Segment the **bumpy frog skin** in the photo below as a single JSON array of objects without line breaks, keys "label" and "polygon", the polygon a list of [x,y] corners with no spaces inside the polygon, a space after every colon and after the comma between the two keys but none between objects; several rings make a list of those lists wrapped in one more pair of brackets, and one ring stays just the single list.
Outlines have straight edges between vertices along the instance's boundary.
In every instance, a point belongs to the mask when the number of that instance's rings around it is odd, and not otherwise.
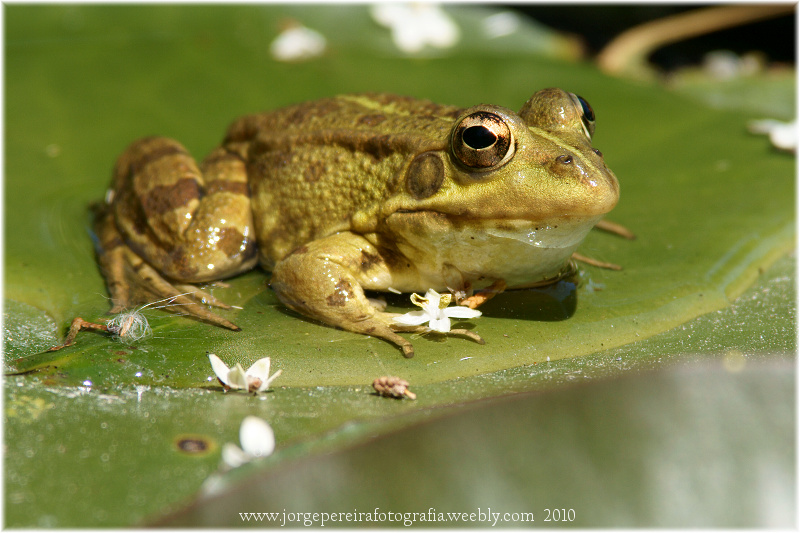
[{"label": "bumpy frog skin", "polygon": [[591,144],[595,116],[585,99],[557,88],[538,91],[518,112],[490,104],[465,109],[391,95],[373,94],[340,96],[241,118],[231,125],[222,144],[198,165],[178,141],[154,136],[134,142],[117,160],[111,187],[96,220],[100,260],[116,312],[137,304],[174,296],[181,312],[229,329],[239,328],[200,303],[228,307],[190,284],[228,278],[260,265],[273,273],[270,284],[282,303],[301,314],[347,330],[383,338],[399,346],[409,358],[414,347],[396,331],[424,331],[424,326],[400,326],[365,297],[364,290],[413,292],[452,291],[461,302],[475,290],[504,283],[511,288],[553,283],[568,267],[570,256],[596,222],[617,204],[618,181]]}]

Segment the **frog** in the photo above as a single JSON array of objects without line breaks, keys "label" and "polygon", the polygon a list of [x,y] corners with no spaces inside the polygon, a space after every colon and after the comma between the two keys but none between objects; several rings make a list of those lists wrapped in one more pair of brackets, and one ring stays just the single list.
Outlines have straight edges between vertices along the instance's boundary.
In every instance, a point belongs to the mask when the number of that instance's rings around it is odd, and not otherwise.
[{"label": "frog", "polygon": [[[398,95],[375,93],[345,94],[240,117],[230,125],[220,145],[198,163],[181,142],[153,135],[133,142],[117,159],[106,198],[96,210],[95,229],[99,263],[112,300],[112,314],[155,299],[168,299],[182,314],[235,331],[241,328],[210,308],[231,308],[197,285],[227,279],[259,267],[271,274],[269,285],[283,305],[301,315],[327,325],[378,338],[396,345],[407,358],[415,354],[413,343],[399,333],[426,331],[426,326],[399,325],[381,303],[368,296],[376,292],[417,293],[430,289],[455,296],[457,304],[477,307],[491,295],[505,290],[553,284],[574,267],[570,257],[587,234],[619,201],[619,182],[592,141],[596,118],[586,99],[559,88],[547,88],[534,93],[517,112],[499,105],[481,104],[466,108]],[[454,331],[482,343],[480,336],[464,329]]]}]

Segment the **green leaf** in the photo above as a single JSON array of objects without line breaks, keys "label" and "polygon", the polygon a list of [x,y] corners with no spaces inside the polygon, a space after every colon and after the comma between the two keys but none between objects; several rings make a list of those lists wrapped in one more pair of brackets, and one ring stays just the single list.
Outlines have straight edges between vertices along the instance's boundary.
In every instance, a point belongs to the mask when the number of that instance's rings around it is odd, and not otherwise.
[{"label": "green leaf", "polygon": [[[178,5],[6,6],[6,191],[4,357],[7,371],[20,374],[6,380],[6,518],[8,526],[126,526],[181,507],[218,468],[221,444],[236,441],[241,420],[250,413],[265,417],[275,428],[279,451],[265,462],[222,477],[218,487],[236,487],[240,479],[429,419],[446,407],[517,391],[541,391],[580,380],[627,375],[632,368],[659,368],[693,350],[700,361],[719,358],[717,353],[793,353],[795,315],[769,311],[794,305],[793,268],[783,266],[784,290],[753,293],[756,304],[723,321],[731,336],[713,344],[699,340],[717,335],[718,325],[691,319],[728,307],[772,263],[792,248],[794,240],[794,160],[746,133],[744,113],[716,111],[659,88],[607,78],[587,64],[562,62],[561,38],[528,23],[506,40],[484,41],[472,30],[457,48],[418,58],[403,57],[392,49],[386,31],[372,23],[364,6],[182,6]],[[135,138],[154,133],[178,138],[200,158],[219,142],[228,123],[238,115],[338,93],[370,91],[396,92],[464,106],[486,101],[517,108],[537,89],[558,85],[588,98],[598,115],[596,143],[621,181],[622,199],[610,218],[631,228],[639,237],[633,242],[595,231],[581,247],[583,254],[624,265],[622,273],[583,266],[579,285],[503,294],[482,308],[484,316],[469,322],[488,344],[429,336],[414,338],[417,356],[409,361],[384,341],[324,327],[284,309],[265,285],[266,274],[256,270],[210,290],[225,302],[243,307],[225,314],[244,329],[235,333],[151,309],[145,310],[155,336],[132,345],[84,332],[74,347],[43,354],[75,316],[98,321],[108,309],[106,290],[93,255],[88,205],[103,198],[115,157]],[[213,379],[206,352],[245,366],[266,355],[284,372],[267,395],[224,394]],[[324,57],[299,64],[279,64],[269,57],[269,45],[284,18],[289,16],[327,35],[330,47]],[[417,402],[388,400],[372,395],[369,385],[379,375],[402,375],[420,397]],[[464,6],[453,9],[462,27],[478,28],[486,10]],[[753,341],[743,324],[762,324],[767,340]],[[81,495],[71,505],[55,505],[55,493]],[[393,309],[411,309],[407,297],[390,297]],[[700,324],[691,336],[675,326]],[[188,439],[188,449],[207,448],[191,455],[177,444]]]}]

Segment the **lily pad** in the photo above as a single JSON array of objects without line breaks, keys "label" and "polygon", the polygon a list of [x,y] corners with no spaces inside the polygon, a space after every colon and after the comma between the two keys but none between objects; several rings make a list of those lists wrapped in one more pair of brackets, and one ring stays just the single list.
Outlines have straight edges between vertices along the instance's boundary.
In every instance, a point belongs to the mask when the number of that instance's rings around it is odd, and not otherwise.
[{"label": "lily pad", "polygon": [[[6,6],[6,192],[4,356],[7,371],[19,374],[6,382],[6,521],[13,526],[120,526],[180,507],[218,467],[220,444],[234,440],[243,416],[257,413],[274,425],[279,451],[265,463],[269,468],[430,418],[443,407],[514,391],[539,390],[569,382],[568,375],[592,377],[621,375],[633,365],[590,355],[661,334],[706,313],[725,308],[794,244],[794,160],[746,134],[747,113],[714,110],[656,87],[607,78],[587,64],[564,62],[520,43],[539,39],[542,29],[522,24],[522,37],[484,47],[472,40],[425,58],[411,58],[387,51],[388,38],[370,21],[365,6],[297,8],[278,6],[14,6]],[[150,133],[175,137],[201,157],[220,140],[227,124],[238,115],[338,93],[370,91],[395,92],[463,106],[488,101],[517,109],[538,88],[558,85],[588,98],[599,116],[596,143],[621,181],[622,200],[610,217],[638,234],[636,242],[596,232],[581,247],[583,254],[624,265],[622,273],[585,266],[577,283],[544,290],[508,292],[489,303],[470,325],[488,341],[485,347],[457,338],[414,338],[417,356],[407,361],[388,343],[310,322],[281,307],[257,270],[211,289],[218,298],[243,308],[225,314],[244,329],[238,334],[158,311],[145,310],[155,336],[132,345],[89,333],[80,335],[76,346],[52,353],[41,352],[77,316],[96,321],[108,310],[106,290],[94,259],[87,206],[103,197],[115,156],[133,139]],[[206,351],[245,365],[267,355],[283,372],[273,392],[260,397],[224,393],[211,379]],[[268,55],[269,44],[287,15],[327,35],[330,47],[323,57],[300,64],[277,63]],[[421,400],[397,402],[372,396],[368,383],[382,374],[399,374],[416,386]],[[203,440],[205,453],[190,455],[179,447],[182,438]],[[487,12],[460,7],[457,16],[477,26]],[[53,493],[80,493],[79,503],[55,507]],[[412,307],[405,297],[393,297],[389,305],[400,310]],[[636,364],[660,366],[652,349]],[[774,333],[784,351],[794,333]],[[222,484],[231,487],[244,470]],[[22,327],[39,333],[19,336]]]}]

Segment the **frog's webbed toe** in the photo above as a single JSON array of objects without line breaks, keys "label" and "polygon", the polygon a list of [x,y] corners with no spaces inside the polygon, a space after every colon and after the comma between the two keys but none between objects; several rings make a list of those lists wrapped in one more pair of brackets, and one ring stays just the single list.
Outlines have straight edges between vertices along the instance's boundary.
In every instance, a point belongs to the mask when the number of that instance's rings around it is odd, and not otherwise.
[{"label": "frog's webbed toe", "polygon": [[[411,333],[426,334],[431,333],[439,335],[449,336],[464,337],[472,340],[481,345],[485,344],[485,340],[476,333],[470,330],[461,328],[459,329],[452,329],[446,332],[434,331],[430,327],[423,325],[406,325],[393,322],[390,327],[395,331]],[[397,314],[393,314],[383,313],[392,317],[400,315]]]},{"label": "frog's webbed toe", "polygon": [[223,309],[231,309],[232,306],[220,300],[210,293],[201,289],[194,285],[183,283],[175,283],[173,286],[182,293],[187,295],[191,298],[202,304],[220,308]]},{"label": "frog's webbed toe", "polygon": [[453,329],[446,333],[446,335],[455,336],[459,336],[468,338],[472,340],[481,345],[485,345],[485,340],[480,336],[476,333],[470,330],[466,329]]},{"label": "frog's webbed toe", "polygon": [[505,280],[497,280],[490,285],[490,286],[475,292],[475,294],[458,300],[458,305],[463,305],[471,309],[475,309],[504,291],[507,286]]},{"label": "frog's webbed toe", "polygon": [[238,331],[239,327],[220,316],[208,310],[203,304],[215,305],[219,307],[229,307],[207,293],[192,285],[176,285],[166,279],[125,244],[116,227],[112,212],[106,211],[98,214],[95,228],[98,236],[98,256],[101,267],[105,275],[112,302],[110,313],[118,313],[135,306],[165,300],[158,308],[177,314],[188,315],[209,323]]}]

